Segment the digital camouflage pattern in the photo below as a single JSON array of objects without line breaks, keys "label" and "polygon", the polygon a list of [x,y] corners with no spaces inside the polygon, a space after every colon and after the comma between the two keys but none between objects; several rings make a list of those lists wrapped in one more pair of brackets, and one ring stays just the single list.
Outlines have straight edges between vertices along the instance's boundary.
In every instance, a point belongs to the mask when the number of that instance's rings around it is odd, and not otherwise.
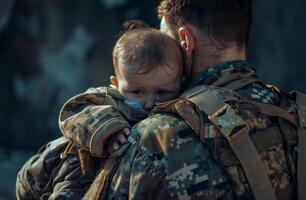
[{"label": "digital camouflage pattern", "polygon": [[[129,140],[131,144],[114,172],[113,179],[105,186],[107,189],[102,192],[100,199],[254,199],[247,179],[239,162],[226,141],[217,131],[208,119],[203,119],[206,138],[201,141],[192,128],[198,125],[196,117],[193,124],[187,124],[178,114],[182,113],[193,116],[192,110],[178,101],[171,101],[166,104],[168,109],[161,113],[154,114],[134,126]],[[240,116],[256,128],[251,135],[253,141],[268,172],[274,190],[278,199],[296,199],[296,193],[293,178],[290,172],[289,165],[295,170],[294,156],[288,161],[284,147],[285,143],[278,127],[278,119],[269,117],[247,107],[243,107],[238,110]],[[204,72],[191,83],[190,88],[203,84],[211,84],[231,74],[239,73],[256,75],[248,62],[242,61],[237,61],[218,65]],[[249,100],[276,105],[280,105],[280,93],[260,83],[253,83],[236,91],[240,96]],[[294,149],[297,141],[296,132],[291,135],[290,148]],[[98,180],[97,178],[90,187],[94,187]],[[294,154],[294,150],[289,153]],[[175,102],[174,106],[170,105]],[[89,198],[92,191],[90,190]]]},{"label": "digital camouflage pattern", "polygon": [[[134,126],[130,137],[128,138],[129,142],[118,152],[107,160],[115,163],[113,168],[108,170],[111,177],[103,182],[101,178],[105,171],[104,165],[107,161],[98,163],[96,167],[101,169],[86,195],[86,199],[254,199],[248,181],[240,164],[227,142],[218,132],[207,117],[201,120],[205,122],[203,128],[205,137],[200,138],[195,132],[193,128],[197,126],[196,119],[194,124],[186,123],[183,116],[179,116],[179,113],[192,114],[190,108],[174,101],[169,103],[168,110],[154,114]],[[286,144],[280,132],[278,118],[267,116],[248,107],[242,107],[237,110],[239,115],[245,120],[249,120],[257,129],[251,133],[251,137],[269,174],[270,179],[278,199],[296,199],[296,193],[294,185],[295,159],[297,136],[295,132],[291,135],[291,144]],[[249,74],[256,77],[248,62],[242,61],[234,61],[215,66],[204,72],[194,79],[187,89],[203,84],[210,85],[225,77],[236,73]],[[253,83],[236,91],[240,96],[250,100],[280,106],[280,95],[276,90],[259,83]],[[285,149],[291,149],[288,156]],[[20,173],[28,169],[23,168]],[[66,158],[72,159],[73,155]]]}]

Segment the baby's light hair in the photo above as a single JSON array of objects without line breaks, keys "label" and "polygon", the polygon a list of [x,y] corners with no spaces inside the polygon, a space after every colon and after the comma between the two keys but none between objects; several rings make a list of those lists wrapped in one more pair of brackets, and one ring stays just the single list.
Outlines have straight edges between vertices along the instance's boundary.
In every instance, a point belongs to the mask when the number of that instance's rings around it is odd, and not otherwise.
[{"label": "baby's light hair", "polygon": [[121,36],[116,43],[114,47],[113,54],[113,63],[115,71],[116,76],[120,76],[118,68],[119,63],[125,65],[129,64],[130,70],[129,68],[129,72],[143,74],[148,73],[153,70],[155,66],[166,66],[170,67],[168,64],[168,59],[174,59],[167,56],[174,52],[172,51],[177,51],[179,57],[176,59],[183,59],[180,47],[176,41],[167,35],[163,33],[156,29],[147,26],[144,22],[136,20],[124,22],[123,26],[125,32]]}]

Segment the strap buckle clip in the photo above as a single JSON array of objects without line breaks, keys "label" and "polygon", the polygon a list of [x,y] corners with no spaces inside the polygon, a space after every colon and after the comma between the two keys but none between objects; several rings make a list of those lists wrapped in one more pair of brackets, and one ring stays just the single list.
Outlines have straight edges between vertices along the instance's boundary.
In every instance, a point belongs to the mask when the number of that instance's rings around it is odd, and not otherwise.
[{"label": "strap buckle clip", "polygon": [[209,120],[211,120],[213,124],[214,124],[220,127],[220,131],[223,136],[227,138],[228,141],[230,141],[242,134],[248,132],[249,128],[246,123],[240,116],[236,114],[234,109],[230,106],[226,104],[213,114],[208,116]]}]

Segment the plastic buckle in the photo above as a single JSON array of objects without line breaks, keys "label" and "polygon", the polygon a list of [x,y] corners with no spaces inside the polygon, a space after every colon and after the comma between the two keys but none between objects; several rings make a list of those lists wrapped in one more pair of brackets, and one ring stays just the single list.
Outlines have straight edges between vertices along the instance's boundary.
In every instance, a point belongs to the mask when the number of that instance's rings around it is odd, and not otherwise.
[{"label": "plastic buckle", "polygon": [[[225,137],[230,141],[241,134],[247,131],[248,131],[248,127],[244,120],[238,115],[237,115],[235,111],[232,107],[227,104],[225,106],[221,107],[218,111],[213,114],[209,116],[209,118],[212,122],[214,124],[220,127],[220,131],[223,136]],[[233,131],[238,128],[239,129],[237,132],[233,132]]]}]

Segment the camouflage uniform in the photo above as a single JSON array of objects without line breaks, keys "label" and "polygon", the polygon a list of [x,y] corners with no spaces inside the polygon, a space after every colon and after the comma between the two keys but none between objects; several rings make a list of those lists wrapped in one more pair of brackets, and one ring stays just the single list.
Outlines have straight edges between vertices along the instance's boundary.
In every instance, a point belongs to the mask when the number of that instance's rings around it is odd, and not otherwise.
[{"label": "camouflage uniform", "polygon": [[75,143],[79,147],[90,152],[94,157],[103,157],[105,153],[105,143],[110,136],[119,131],[125,128],[130,128],[130,125],[132,125],[147,117],[147,113],[131,106],[117,90],[105,87],[100,87],[98,88],[90,88],[85,92],[70,99],[65,103],[60,112],[59,119],[59,126],[63,135]]},{"label": "camouflage uniform", "polygon": [[81,199],[85,193],[93,179],[96,170],[95,165],[100,169],[105,163],[108,157],[106,150],[106,141],[115,133],[125,128],[146,117],[148,114],[135,109],[125,102],[123,97],[115,90],[111,88],[102,87],[100,88],[91,88],[85,92],[72,98],[65,103],[61,110],[59,117],[59,125],[62,133],[66,138],[63,137],[53,141],[44,146],[38,153],[28,160],[18,174],[16,186],[17,199]]},{"label": "camouflage uniform", "polygon": [[16,186],[16,191],[17,199],[81,199],[88,188],[89,185],[92,181],[92,177],[83,176],[80,167],[77,157],[71,154],[67,160],[61,158],[62,153],[69,142],[66,138],[62,137],[49,143],[42,148],[36,155],[29,159],[17,175]]},{"label": "camouflage uniform", "polygon": [[[239,162],[223,137],[214,137],[218,133],[207,116],[201,119],[204,123],[203,129],[206,136],[201,138],[195,132],[198,119],[187,122],[184,118],[184,113],[193,116],[195,111],[175,101],[171,107],[172,102],[167,103],[171,106],[159,110],[146,119],[133,126],[131,135],[127,144],[104,162],[97,163],[97,168],[102,168],[85,196],[85,199],[254,199],[249,183]],[[278,199],[294,199],[296,194],[294,184],[295,160],[294,151],[297,141],[297,136],[293,136],[289,145],[285,143],[278,130],[274,131],[276,118],[263,115],[260,122],[253,120],[259,131],[253,132],[252,139],[268,172],[274,190]],[[200,74],[190,83],[189,88],[193,88],[199,85],[213,85],[220,80],[235,74],[249,74],[253,77],[257,77],[247,61],[234,61],[215,66]],[[264,85],[255,82],[235,91],[240,95],[247,99],[271,105],[280,105],[280,93]],[[257,117],[258,113],[249,109],[242,109],[239,115],[251,121]],[[285,149],[292,149],[291,161],[289,162]],[[73,156],[68,156],[67,160],[73,159]]]},{"label": "camouflage uniform", "polygon": [[[112,174],[111,180],[106,183],[102,192],[101,199],[254,199],[247,180],[240,164],[229,147],[226,140],[221,137],[209,139],[209,137],[201,141],[192,128],[177,114],[169,112],[155,114],[135,125],[132,130],[132,134],[129,138],[130,145],[122,157],[120,162]],[[294,199],[296,194],[294,187],[293,179],[290,175],[289,168],[282,138],[273,134],[281,134],[276,131],[269,131],[269,126],[272,126],[274,119],[262,116],[266,118],[262,124],[262,131],[256,132],[252,137],[269,174],[273,187],[278,199]],[[210,85],[219,80],[235,73],[249,74],[254,72],[249,63],[244,61],[234,61],[216,66],[202,73],[191,83],[190,88],[201,84]],[[243,97],[262,103],[279,105],[280,98],[278,93],[262,84],[254,83],[237,91]],[[208,135],[214,133],[214,129],[210,121],[206,118],[206,122],[203,128]],[[247,109],[240,115],[251,116],[257,114]],[[292,138],[292,146],[296,146],[296,138]],[[94,188],[98,181],[98,177],[90,187]],[[260,137],[270,138],[267,143],[263,138],[261,143]],[[93,195],[93,199],[98,197]],[[88,190],[93,194],[92,190]]]}]

